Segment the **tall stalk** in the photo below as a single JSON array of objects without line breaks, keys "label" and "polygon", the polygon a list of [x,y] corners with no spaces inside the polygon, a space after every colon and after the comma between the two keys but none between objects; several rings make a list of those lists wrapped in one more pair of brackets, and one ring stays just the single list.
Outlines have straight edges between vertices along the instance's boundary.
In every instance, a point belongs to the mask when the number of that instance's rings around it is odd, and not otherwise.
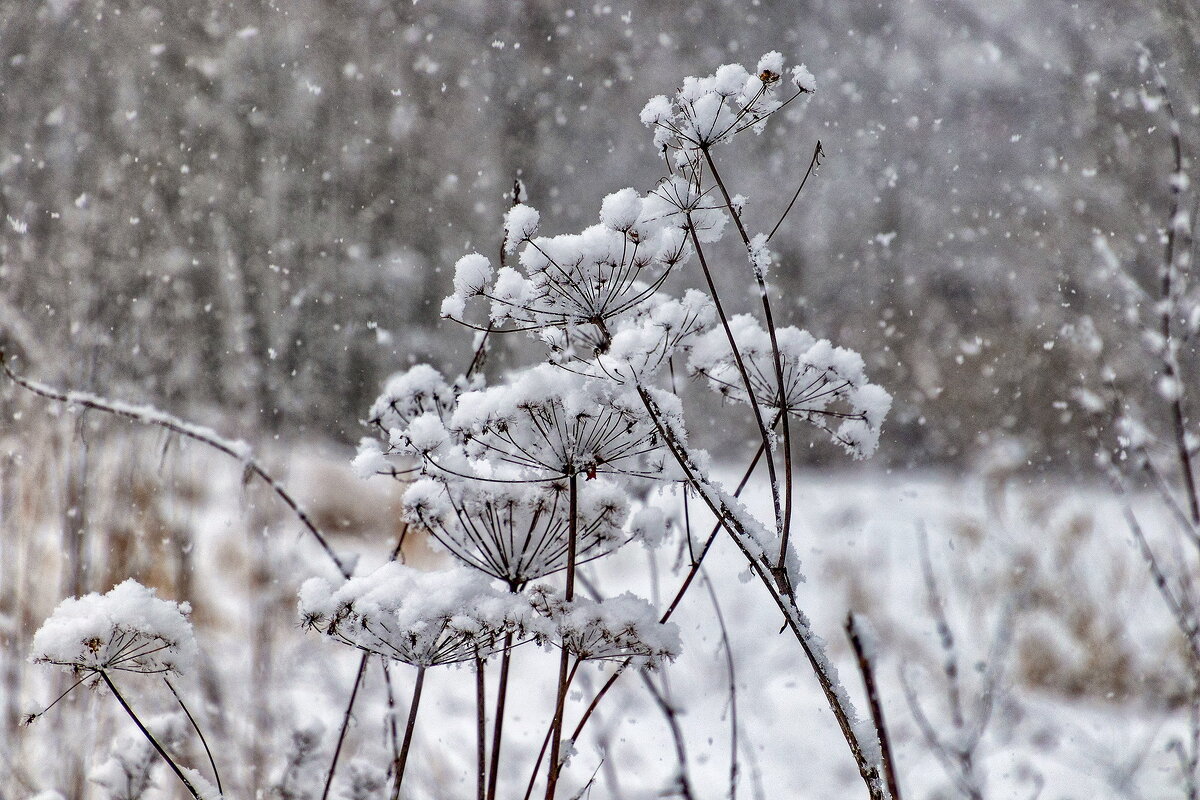
[{"label": "tall stalk", "polygon": [[[789,594],[792,590],[785,568],[786,555],[789,542],[792,515],[793,485],[792,443],[787,398],[776,326],[765,278],[759,269],[752,269],[762,304],[768,334],[771,345],[776,384],[778,407],[780,411],[784,450],[784,504],[782,517],[780,549],[774,569],[774,576],[781,590]],[[751,247],[751,240],[713,159],[708,146],[702,146],[701,150],[724,201],[727,212],[734,222],[741,238],[748,251]],[[748,395],[752,395],[752,388],[747,384],[746,388]],[[731,341],[731,346],[736,352],[736,346]]]},{"label": "tall stalk", "polygon": [[500,673],[498,683],[495,717],[487,789],[487,800],[495,800],[499,769],[503,727],[513,640],[513,634],[509,633],[505,635],[503,651],[501,657]]},{"label": "tall stalk", "polygon": [[[550,759],[548,766],[547,784],[545,796],[546,800],[553,800],[560,770],[559,759],[560,755],[564,710],[569,680],[569,651],[563,642],[561,655],[555,711],[551,728]],[[568,483],[569,501],[567,570],[565,593],[565,599],[568,604],[574,600],[574,592],[578,527],[578,473],[572,469]]]},{"label": "tall stalk", "polygon": [[402,745],[393,765],[394,777],[391,800],[398,800],[413,736],[418,711],[421,699],[426,667],[421,665],[418,670]]},{"label": "tall stalk", "polygon": [[486,800],[486,700],[485,665],[484,659],[476,657],[475,662],[476,690],[477,736],[477,800]]}]

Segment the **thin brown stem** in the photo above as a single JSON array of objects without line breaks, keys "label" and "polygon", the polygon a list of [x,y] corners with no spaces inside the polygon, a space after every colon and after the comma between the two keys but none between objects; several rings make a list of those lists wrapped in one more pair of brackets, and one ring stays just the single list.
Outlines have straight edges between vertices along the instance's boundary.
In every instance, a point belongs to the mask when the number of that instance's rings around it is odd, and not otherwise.
[{"label": "thin brown stem", "polygon": [[403,740],[400,751],[394,764],[394,781],[390,800],[398,800],[411,745],[421,698],[426,668],[421,665],[418,669]]},{"label": "thin brown stem", "polygon": [[706,573],[702,574],[719,628],[727,668],[730,715],[730,753],[729,796],[730,800],[736,800],[739,770],[738,751],[738,715],[736,674],[732,648],[727,628],[716,591]]},{"label": "thin brown stem", "polygon": [[875,677],[874,656],[868,652],[858,617],[853,611],[847,615],[845,628],[855,654],[857,664],[867,693],[868,701],[880,744],[884,773],[892,800],[902,800],[890,741]]},{"label": "thin brown stem", "polygon": [[[752,270],[759,293],[771,346],[776,385],[776,402],[781,414],[784,456],[784,495],[782,517],[780,521],[778,505],[778,486],[773,489],[777,506],[777,520],[781,534],[778,557],[772,571],[781,593],[789,595],[793,592],[786,568],[786,558],[790,536],[794,487],[792,457],[792,443],[787,398],[777,331],[767,285],[762,272],[755,266]],[[724,201],[727,212],[733,219],[744,244],[750,250],[751,240],[745,228],[708,147],[702,147],[701,150]],[[747,393],[752,395],[752,389],[747,381]]]},{"label": "thin brown stem", "polygon": [[0,349],[0,367],[10,380],[33,394],[53,401],[95,410],[131,420],[140,424],[162,428],[173,434],[202,443],[242,463],[246,474],[258,477],[281,499],[318,543],[343,576],[348,579],[351,573],[310,517],[288,491],[262,467],[247,449],[240,449],[237,443],[222,439],[209,430],[188,424],[157,410],[123,406],[93,395],[63,391],[30,381],[16,374],[6,360],[4,352]]},{"label": "thin brown stem", "polygon": [[[767,427],[745,363],[739,350],[705,256],[690,214],[687,218],[689,233],[711,296],[744,388],[764,447],[769,450],[771,446],[771,437]],[[768,457],[767,466],[777,529],[781,529],[783,522],[778,479],[773,458]]]},{"label": "thin brown stem", "polygon": [[330,766],[327,772],[326,779],[320,800],[327,800],[332,784],[334,776],[348,729],[359,690],[362,684],[370,656],[370,653],[364,653],[360,659],[360,663],[349,699],[345,709],[341,726]]},{"label": "thin brown stem", "polygon": [[164,675],[163,679],[165,683],[192,726],[200,740],[213,772],[219,795],[224,793],[221,778],[212,752],[204,734],[194,717],[169,679]]},{"label": "thin brown stem", "polygon": [[98,673],[101,677],[121,706],[142,734],[171,769],[183,784],[192,797],[200,800],[199,793],[177,763],[168,754],[152,733],[148,730],[123,696],[105,670],[100,670]]},{"label": "thin brown stem", "polygon": [[486,796],[486,689],[485,676],[485,661],[481,658],[475,658],[476,687],[477,733],[477,800],[485,800]]},{"label": "thin brown stem", "polygon": [[808,179],[816,167],[820,166],[820,159],[824,152],[820,140],[818,140],[814,149],[813,155],[802,179],[797,189],[780,218],[767,236],[768,244],[779,229],[790,212],[801,193]]},{"label": "thin brown stem", "polygon": [[[554,800],[560,768],[559,760],[560,756],[563,720],[569,677],[569,651],[563,642],[560,664],[556,702],[551,731],[550,753],[545,800]],[[569,500],[568,521],[568,545],[565,599],[568,604],[572,602],[574,597],[578,527],[578,474],[573,470],[569,476],[568,491]]]},{"label": "thin brown stem", "polygon": [[487,800],[495,800],[496,794],[502,738],[502,730],[504,718],[508,684],[508,680],[512,649],[512,634],[508,633],[505,637],[498,683],[496,706],[489,774],[488,775]]}]

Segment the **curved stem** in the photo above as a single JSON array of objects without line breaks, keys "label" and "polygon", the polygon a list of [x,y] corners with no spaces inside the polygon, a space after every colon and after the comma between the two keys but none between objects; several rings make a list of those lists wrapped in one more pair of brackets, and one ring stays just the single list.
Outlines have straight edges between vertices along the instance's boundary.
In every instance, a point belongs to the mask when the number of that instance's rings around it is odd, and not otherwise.
[{"label": "curved stem", "polygon": [[164,676],[164,681],[181,708],[197,734],[202,744],[211,766],[219,794],[224,794],[221,778],[212,752],[202,730],[170,680]]},{"label": "curved stem", "polygon": [[193,798],[200,800],[199,794],[189,779],[185,776],[180,767],[169,755],[132,709],[105,670],[100,670],[98,673],[119,703],[143,735],[184,785]]},{"label": "curved stem", "polygon": [[336,554],[332,547],[310,517],[282,484],[269,474],[253,456],[245,443],[223,439],[213,431],[187,423],[156,409],[140,406],[128,406],[86,393],[62,391],[18,376],[6,361],[4,352],[0,349],[0,367],[8,378],[21,387],[34,394],[49,400],[104,412],[142,424],[161,428],[179,436],[200,442],[242,463],[245,473],[260,478],[289,508],[333,562],[344,578],[351,578],[351,572]]}]

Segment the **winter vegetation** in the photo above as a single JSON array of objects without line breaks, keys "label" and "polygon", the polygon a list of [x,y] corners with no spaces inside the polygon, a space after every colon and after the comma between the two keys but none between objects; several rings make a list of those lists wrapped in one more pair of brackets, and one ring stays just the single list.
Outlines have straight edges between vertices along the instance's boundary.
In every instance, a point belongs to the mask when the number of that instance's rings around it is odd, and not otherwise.
[{"label": "winter vegetation", "polygon": [[904,5],[741,3],[596,5],[368,2],[166,6],[0,0],[0,204],[0,757],[0,798],[345,798],[989,798],[1200,798],[1200,424],[1200,283],[1194,279],[1200,10],[1169,0],[1136,8],[916,2]]}]

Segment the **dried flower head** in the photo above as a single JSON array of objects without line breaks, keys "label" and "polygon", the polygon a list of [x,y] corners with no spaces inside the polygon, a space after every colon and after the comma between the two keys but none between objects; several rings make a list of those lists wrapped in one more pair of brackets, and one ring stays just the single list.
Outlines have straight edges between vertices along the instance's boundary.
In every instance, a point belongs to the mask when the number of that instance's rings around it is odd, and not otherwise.
[{"label": "dried flower head", "polygon": [[310,579],[300,589],[299,610],[305,626],[322,632],[349,646],[395,661],[425,667],[487,657],[501,649],[508,633],[524,639],[541,635],[541,627],[519,596],[496,588],[480,573],[462,568],[436,572],[423,572],[392,561],[367,576],[353,578],[336,587],[319,578]]},{"label": "dried flower head", "polygon": [[552,641],[581,660],[630,660],[637,667],[656,668],[675,658],[681,650],[678,628],[672,623],[659,622],[657,614],[648,602],[629,593],[599,601],[577,598],[569,602],[548,586],[538,585],[531,590],[529,597],[534,608],[552,624],[555,634]]},{"label": "dried flower head", "polygon": [[190,668],[198,652],[191,626],[186,617],[190,610],[189,606],[157,598],[154,590],[128,579],[103,595],[92,593],[82,597],[65,599],[35,634],[32,644],[32,660],[37,663],[58,665],[80,673],[96,673],[112,671],[151,673],[183,672]]},{"label": "dried flower head", "polygon": [[[460,561],[514,587],[564,569],[567,564],[569,516],[568,488],[564,481],[528,484],[423,479],[413,484],[405,495],[405,509],[410,521],[423,527]],[[578,487],[576,556],[578,563],[600,557],[628,541],[632,535],[623,529],[630,515],[630,504],[626,493],[610,481],[600,479],[581,482]]]},{"label": "dried flower head", "polygon": [[[762,406],[806,420],[828,432],[833,439],[859,458],[869,457],[877,447],[881,426],[892,401],[890,395],[880,387],[867,381],[863,359],[855,352],[834,346],[827,340],[818,340],[806,331],[791,327],[779,328],[776,333],[784,381],[782,400],[776,386],[774,356],[769,335],[751,315],[738,315],[731,318],[729,323],[756,400]],[[724,330],[711,330],[696,341],[691,351],[689,366],[693,372],[706,378],[711,388],[737,403],[749,401]]]}]

